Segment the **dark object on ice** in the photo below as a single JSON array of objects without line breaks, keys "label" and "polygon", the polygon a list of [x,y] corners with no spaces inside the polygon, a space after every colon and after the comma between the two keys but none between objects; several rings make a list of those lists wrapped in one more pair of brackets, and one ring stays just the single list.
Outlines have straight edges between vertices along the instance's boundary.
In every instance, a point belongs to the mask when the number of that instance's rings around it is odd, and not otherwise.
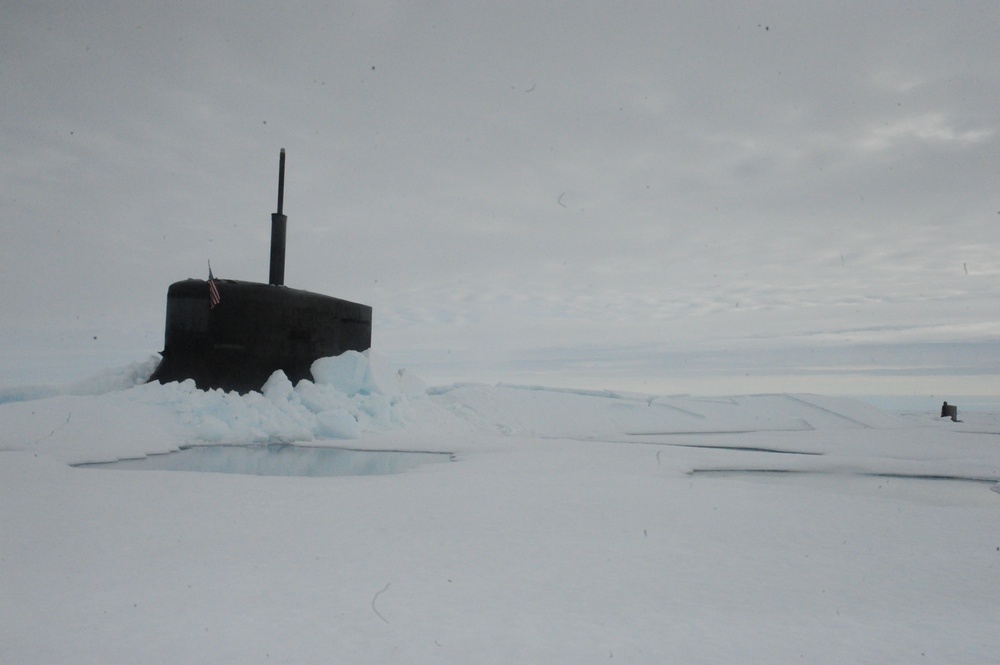
[{"label": "dark object on ice", "polygon": [[169,285],[167,297],[165,344],[161,362],[150,379],[165,382],[193,379],[200,389],[219,388],[244,393],[260,389],[274,371],[281,368],[292,382],[313,378],[309,372],[312,362],[321,357],[338,355],[348,350],[362,351],[370,347],[372,310],[367,306],[319,294],[258,283],[232,280],[214,280],[219,294],[219,304],[210,309],[208,284],[205,280],[189,279]]},{"label": "dark object on ice", "polygon": [[950,417],[953,422],[958,422],[957,415],[957,405],[950,405],[945,401],[942,406],[941,413],[940,417]]},{"label": "dark object on ice", "polygon": [[272,216],[272,233],[269,284],[221,279],[200,280],[190,279],[171,284],[168,290],[163,358],[149,381],[167,382],[193,379],[200,389],[220,388],[244,393],[260,389],[274,371],[281,369],[292,382],[311,378],[310,365],[318,358],[338,355],[348,350],[363,351],[371,347],[372,310],[369,306],[315,293],[284,287],[285,236],[287,217],[282,214],[285,154],[282,149],[279,170],[278,210]]}]

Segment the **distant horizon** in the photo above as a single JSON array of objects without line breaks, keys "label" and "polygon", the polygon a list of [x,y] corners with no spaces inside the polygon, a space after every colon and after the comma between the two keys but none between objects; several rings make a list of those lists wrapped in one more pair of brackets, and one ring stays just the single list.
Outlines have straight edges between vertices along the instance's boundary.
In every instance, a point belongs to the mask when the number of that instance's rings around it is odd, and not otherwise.
[{"label": "distant horizon", "polygon": [[[608,377],[556,374],[522,374],[485,371],[478,376],[467,371],[449,374],[440,369],[428,371],[418,363],[401,364],[374,349],[373,360],[393,371],[404,369],[411,371],[431,388],[467,383],[516,387],[540,387],[562,390],[669,396],[687,395],[706,398],[769,394],[814,394],[853,398],[887,411],[936,413],[942,401],[957,405],[961,412],[987,411],[1000,412],[1000,393],[991,377],[947,376],[921,377],[919,384],[926,390],[917,389],[913,380],[903,381],[891,376],[882,376],[876,381],[869,377],[840,376],[836,382],[798,375],[732,376]],[[90,356],[90,368],[84,363],[45,366],[49,373],[34,373],[26,366],[21,374],[0,380],[0,403],[17,398],[20,389],[41,388],[59,393],[74,387],[84,386],[135,364],[141,364],[159,357],[157,352],[125,362],[101,364],[101,356]]]}]

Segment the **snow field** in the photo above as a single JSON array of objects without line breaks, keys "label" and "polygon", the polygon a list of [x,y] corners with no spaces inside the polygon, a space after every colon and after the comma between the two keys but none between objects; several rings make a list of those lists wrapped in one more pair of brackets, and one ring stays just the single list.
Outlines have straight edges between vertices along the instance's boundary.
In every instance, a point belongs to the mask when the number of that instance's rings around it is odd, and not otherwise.
[{"label": "snow field", "polygon": [[[874,473],[1000,478],[996,416],[986,413],[961,423],[887,414],[852,401],[816,396],[775,395],[710,399],[591,393],[508,386],[453,386],[425,391],[408,372],[382,374],[361,354],[313,373],[317,382],[293,387],[274,376],[263,394],[239,395],[197,391],[184,384],[137,386],[88,395],[60,395],[0,404],[0,617],[0,662],[573,663],[605,662],[694,663],[992,662],[1000,651],[1000,498],[984,483],[865,476]],[[454,452],[457,462],[423,465],[400,475],[322,478],[266,477],[203,473],[79,469],[68,465],[222,442],[244,444],[273,438],[318,446]],[[358,439],[326,439],[321,413],[348,413]],[[809,474],[699,475],[692,470],[798,470]]]}]

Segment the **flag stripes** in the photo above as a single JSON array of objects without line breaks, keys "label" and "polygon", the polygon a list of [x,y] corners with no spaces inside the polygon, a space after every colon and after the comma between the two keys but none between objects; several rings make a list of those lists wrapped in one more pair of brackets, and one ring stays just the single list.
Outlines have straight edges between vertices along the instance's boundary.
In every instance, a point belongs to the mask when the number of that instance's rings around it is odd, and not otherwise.
[{"label": "flag stripes", "polygon": [[221,300],[219,292],[217,287],[216,280],[210,279],[208,282],[210,309],[214,309],[215,306],[219,304]]}]

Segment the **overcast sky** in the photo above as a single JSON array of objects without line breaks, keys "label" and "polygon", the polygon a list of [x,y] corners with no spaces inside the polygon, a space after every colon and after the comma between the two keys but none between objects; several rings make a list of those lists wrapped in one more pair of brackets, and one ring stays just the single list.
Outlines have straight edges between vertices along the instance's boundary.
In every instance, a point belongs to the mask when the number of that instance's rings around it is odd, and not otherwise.
[{"label": "overcast sky", "polygon": [[175,280],[206,277],[209,258],[218,277],[266,282],[279,148],[286,147],[287,285],[370,304],[375,310],[373,345],[380,355],[433,381],[480,380],[678,392],[1000,392],[1000,68],[1000,3],[994,2],[442,2],[7,2],[0,9],[0,385],[64,380],[144,358],[162,348],[166,289]]}]

